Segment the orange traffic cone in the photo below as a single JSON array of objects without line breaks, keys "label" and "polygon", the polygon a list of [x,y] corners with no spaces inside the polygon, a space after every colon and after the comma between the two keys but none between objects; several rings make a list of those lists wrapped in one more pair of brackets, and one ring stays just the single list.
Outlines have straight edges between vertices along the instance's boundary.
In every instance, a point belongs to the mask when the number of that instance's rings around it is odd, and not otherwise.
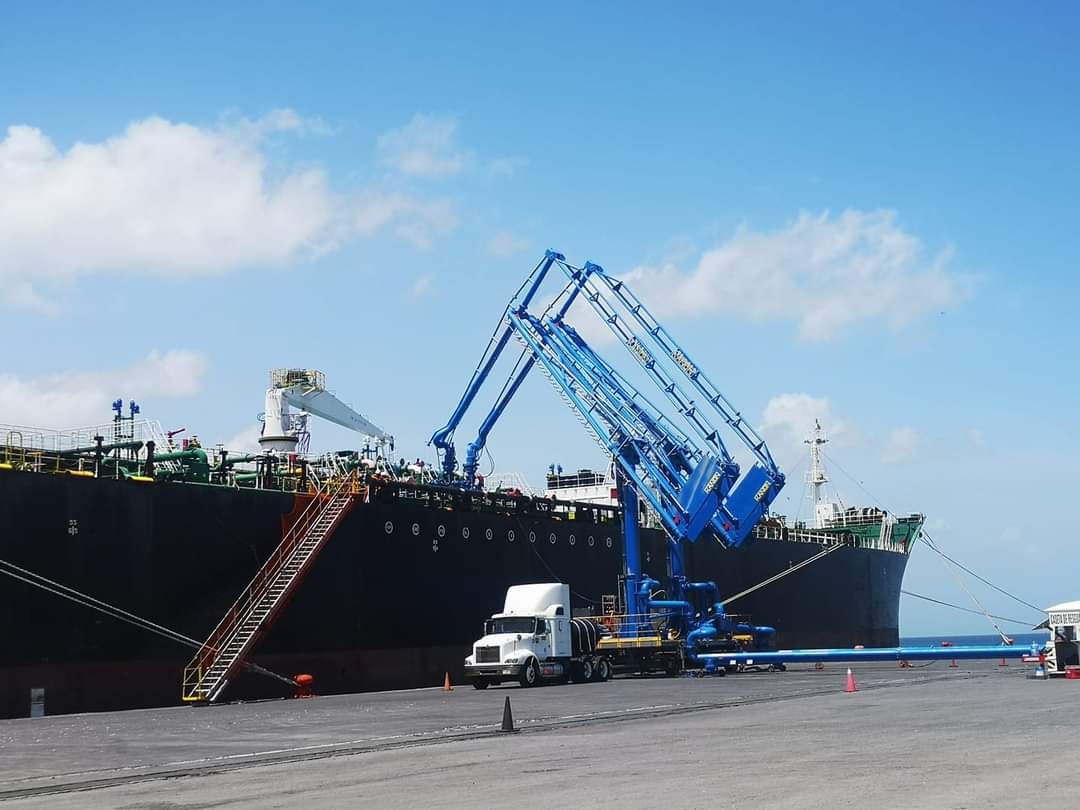
[{"label": "orange traffic cone", "polygon": [[851,669],[849,667],[847,670],[847,681],[845,691],[849,693],[858,691],[858,689]]},{"label": "orange traffic cone", "polygon": [[998,666],[1001,667],[1007,667],[1008,665],[1006,660],[1003,656]]},{"label": "orange traffic cone", "polygon": [[451,685],[450,676],[447,670],[444,680],[443,691],[449,692],[454,690]]},{"label": "orange traffic cone", "polygon": [[958,665],[956,659],[952,659],[950,664],[949,665],[950,668],[958,668]]}]

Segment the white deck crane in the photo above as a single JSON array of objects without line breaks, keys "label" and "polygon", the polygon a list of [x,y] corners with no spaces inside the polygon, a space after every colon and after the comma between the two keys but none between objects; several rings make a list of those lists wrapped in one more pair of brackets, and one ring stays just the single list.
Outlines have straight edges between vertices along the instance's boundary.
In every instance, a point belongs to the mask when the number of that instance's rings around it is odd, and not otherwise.
[{"label": "white deck crane", "polygon": [[[311,414],[366,436],[392,450],[394,437],[326,390],[324,373],[309,369],[276,369],[271,372],[271,383],[266,393],[263,427],[259,440],[260,447],[267,451],[284,452],[306,452],[307,416]],[[300,409],[296,415],[291,412],[290,405]]]}]

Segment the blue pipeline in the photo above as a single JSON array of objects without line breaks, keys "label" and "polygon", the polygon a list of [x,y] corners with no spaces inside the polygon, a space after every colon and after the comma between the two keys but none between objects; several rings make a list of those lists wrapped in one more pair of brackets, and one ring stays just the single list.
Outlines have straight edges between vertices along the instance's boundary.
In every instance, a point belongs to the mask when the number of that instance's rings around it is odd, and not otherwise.
[{"label": "blue pipeline", "polygon": [[651,610],[678,614],[687,617],[693,615],[694,608],[689,602],[679,599],[650,599],[652,591],[660,587],[660,582],[639,574],[641,578],[637,591],[639,614],[643,614]]},{"label": "blue pipeline", "polygon": [[[677,578],[673,583],[673,596],[677,598],[681,596],[686,592],[699,592],[705,594],[705,599],[715,599],[718,594],[718,588],[715,582],[709,581],[697,582],[687,581]],[[718,614],[723,614],[723,609],[721,605]],[[712,608],[716,609],[719,603],[714,603]]]},{"label": "blue pipeline", "polygon": [[649,608],[661,611],[666,611],[675,612],[684,615],[691,615],[693,611],[693,607],[688,602],[681,600],[649,600],[648,603]]},{"label": "blue pipeline", "polygon": [[999,645],[944,647],[901,647],[852,649],[840,648],[727,653],[701,653],[696,658],[707,662],[711,660],[720,665],[745,664],[781,664],[830,662],[946,660],[1017,659],[1027,655],[1037,655],[1041,646],[1033,643],[1030,647]]},{"label": "blue pipeline", "polygon": [[[489,413],[479,429],[477,437],[467,448],[466,459],[463,466],[463,475],[465,489],[474,489],[476,482],[476,475],[480,454],[485,444],[489,433],[535,364],[535,355],[531,355],[522,366],[519,372],[508,387],[503,395]],[[448,476],[452,475],[453,470],[443,472]]]},{"label": "blue pipeline", "polygon": [[[532,352],[503,395],[493,407],[479,429],[476,439],[468,445],[465,462],[463,466],[463,475],[466,489],[474,488],[479,458],[490,432],[525,379],[536,362],[536,355]],[[524,312],[534,295],[552,262],[557,259],[563,259],[562,255],[549,250],[546,255],[545,261],[546,265],[541,271],[518,307],[519,311]],[[579,288],[574,288],[566,298],[556,315],[556,319],[561,318],[568,312],[579,292]],[[507,336],[512,327],[508,327]]]},{"label": "blue pipeline", "polygon": [[687,636],[686,641],[686,646],[688,650],[692,651],[698,641],[713,639],[718,635],[718,629],[712,624],[704,624],[692,630]]},{"label": "blue pipeline", "polygon": [[712,581],[704,581],[702,582],[683,582],[682,587],[688,590],[698,590],[716,593],[718,590],[716,583]]},{"label": "blue pipeline", "polygon": [[740,622],[735,624],[723,614],[722,606],[717,605],[718,610],[714,616],[694,629],[687,635],[685,644],[688,654],[693,658],[702,658],[706,656],[696,654],[696,646],[698,642],[717,638],[721,632],[744,635],[752,635],[755,639],[762,640],[775,634],[775,628],[768,626],[758,626]]},{"label": "blue pipeline", "polygon": [[[431,437],[429,443],[444,451],[443,475],[446,480],[452,479],[456,462],[455,450],[449,439],[458,425],[496,363],[513,333],[513,326],[507,325],[491,351],[482,360],[482,364],[474,373],[473,377],[448,423]],[[552,250],[547,250],[544,259],[537,267],[533,281],[519,305],[524,308],[530,303],[554,262],[566,260],[564,256]]]}]

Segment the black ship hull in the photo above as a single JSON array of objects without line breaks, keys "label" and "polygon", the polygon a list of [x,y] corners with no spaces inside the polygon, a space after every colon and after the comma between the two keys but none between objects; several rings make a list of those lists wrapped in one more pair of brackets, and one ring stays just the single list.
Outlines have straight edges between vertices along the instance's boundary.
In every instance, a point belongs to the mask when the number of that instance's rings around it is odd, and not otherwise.
[{"label": "black ship hull", "polygon": [[[424,500],[422,488],[409,492],[387,491],[352,508],[256,652],[254,661],[285,675],[312,673],[317,693],[438,685],[447,672],[455,679],[483,619],[501,606],[507,585],[557,579],[571,584],[575,612],[600,606],[601,595],[616,593],[624,566],[621,527],[615,511],[594,508],[560,515],[524,510],[472,509],[467,502]],[[9,471],[0,471],[0,558],[198,640],[206,636],[277,543],[305,499],[288,493],[190,484],[161,484]],[[47,714],[179,704],[181,672],[192,650],[5,576],[0,582],[0,716],[30,715],[31,691],[43,689]],[[843,547],[807,567],[731,604],[728,612],[750,615],[755,623],[775,626],[780,646],[881,646],[898,644],[899,595],[907,558],[903,553]],[[683,549],[686,572],[693,580],[715,580],[724,599],[821,552],[819,544],[761,539],[746,550],[728,551],[716,545],[694,544]],[[658,531],[642,530],[642,570],[660,580],[666,572],[665,538]],[[281,683],[245,673],[230,684],[229,697],[282,696]]]}]

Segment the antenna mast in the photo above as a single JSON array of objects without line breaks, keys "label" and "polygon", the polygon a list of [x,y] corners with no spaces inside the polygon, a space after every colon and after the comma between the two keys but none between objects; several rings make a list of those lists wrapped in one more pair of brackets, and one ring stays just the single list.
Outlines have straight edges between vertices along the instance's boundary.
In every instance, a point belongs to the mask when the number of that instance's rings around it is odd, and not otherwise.
[{"label": "antenna mast", "polygon": [[811,465],[807,475],[807,481],[813,488],[812,495],[814,507],[815,523],[815,528],[824,528],[825,519],[827,510],[823,510],[825,499],[824,486],[829,480],[825,472],[821,456],[821,448],[827,441],[818,419],[815,419],[815,430],[813,436],[803,441],[810,446]]}]

